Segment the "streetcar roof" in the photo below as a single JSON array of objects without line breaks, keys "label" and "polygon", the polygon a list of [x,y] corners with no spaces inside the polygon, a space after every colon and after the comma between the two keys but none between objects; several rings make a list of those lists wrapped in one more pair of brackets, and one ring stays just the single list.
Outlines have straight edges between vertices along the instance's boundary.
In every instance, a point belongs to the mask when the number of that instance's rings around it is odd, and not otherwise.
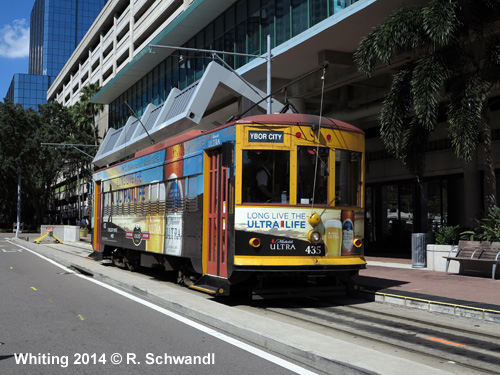
[{"label": "streetcar roof", "polygon": [[[135,153],[135,157],[140,157],[171,146],[191,140],[205,134],[213,133],[227,127],[235,125],[255,124],[268,125],[285,125],[310,126],[319,124],[320,117],[316,115],[288,113],[283,114],[268,114],[251,116],[217,126],[209,130],[193,130],[167,139],[154,145],[143,149]],[[321,117],[321,127],[353,132],[363,134],[365,133],[358,128],[345,122],[330,118]]]},{"label": "streetcar roof", "polygon": [[364,134],[362,130],[354,126],[342,121],[326,117],[321,117],[321,124],[320,121],[320,116],[307,114],[287,113],[282,114],[267,114],[251,116],[235,121],[238,124],[264,124],[289,125],[310,126],[319,124],[323,128],[331,128],[344,131],[348,131],[357,133]]},{"label": "streetcar roof", "polygon": [[[155,152],[190,140],[206,134],[212,133],[231,126],[254,124],[259,125],[285,125],[310,126],[319,124],[321,116],[306,114],[286,113],[284,114],[270,114],[250,116],[215,127],[209,130],[192,130],[182,134],[172,137],[140,150],[135,153],[133,157],[112,165],[114,166],[119,165],[133,159],[150,154]],[[326,117],[321,117],[321,127],[353,132],[355,133],[364,134],[362,130],[354,126],[342,121]]]}]

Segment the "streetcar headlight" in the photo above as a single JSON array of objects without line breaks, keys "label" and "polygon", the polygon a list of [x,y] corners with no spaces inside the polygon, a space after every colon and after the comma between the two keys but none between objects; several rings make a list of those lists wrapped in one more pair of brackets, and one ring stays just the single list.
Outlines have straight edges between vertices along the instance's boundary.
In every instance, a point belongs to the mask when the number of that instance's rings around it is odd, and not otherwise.
[{"label": "streetcar headlight", "polygon": [[317,244],[321,241],[322,237],[320,232],[318,230],[314,229],[313,229],[308,232],[307,238],[309,242],[316,245]]},{"label": "streetcar headlight", "polygon": [[256,248],[260,247],[261,243],[260,239],[258,238],[251,238],[249,242],[249,245],[252,247]]},{"label": "streetcar headlight", "polygon": [[353,245],[358,248],[362,246],[362,240],[359,238],[355,238],[353,241]]},{"label": "streetcar headlight", "polygon": [[321,217],[318,213],[314,212],[308,216],[308,223],[312,226],[314,227],[320,224],[321,222]]}]

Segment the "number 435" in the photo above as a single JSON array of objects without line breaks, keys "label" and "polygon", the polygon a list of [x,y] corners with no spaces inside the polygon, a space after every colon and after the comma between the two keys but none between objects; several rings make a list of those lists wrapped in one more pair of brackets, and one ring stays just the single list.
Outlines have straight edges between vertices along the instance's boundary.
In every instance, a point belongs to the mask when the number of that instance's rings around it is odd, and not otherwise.
[{"label": "number 435", "polygon": [[322,253],[322,247],[317,245],[310,245],[306,248],[305,252],[310,255],[321,255]]}]

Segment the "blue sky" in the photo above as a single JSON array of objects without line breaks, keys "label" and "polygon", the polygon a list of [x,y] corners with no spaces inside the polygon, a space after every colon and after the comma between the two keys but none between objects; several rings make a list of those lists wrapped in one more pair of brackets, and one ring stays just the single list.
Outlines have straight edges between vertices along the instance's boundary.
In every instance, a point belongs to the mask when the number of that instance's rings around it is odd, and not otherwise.
[{"label": "blue sky", "polygon": [[29,67],[29,30],[30,16],[35,0],[3,0],[0,15],[0,101],[2,101],[7,92],[14,73],[28,73]]}]

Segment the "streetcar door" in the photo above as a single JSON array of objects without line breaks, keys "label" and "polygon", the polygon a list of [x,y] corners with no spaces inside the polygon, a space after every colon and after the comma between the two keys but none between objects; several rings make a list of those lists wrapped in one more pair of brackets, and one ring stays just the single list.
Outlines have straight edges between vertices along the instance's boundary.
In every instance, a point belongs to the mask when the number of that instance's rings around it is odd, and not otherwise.
[{"label": "streetcar door", "polygon": [[207,153],[208,159],[208,180],[207,215],[207,274],[223,277],[227,277],[227,265],[228,253],[227,249],[228,241],[227,235],[228,229],[228,186],[229,188],[228,179],[229,168],[223,166],[222,159],[222,148],[218,148]]},{"label": "streetcar door", "polygon": [[99,181],[94,184],[94,203],[93,201],[94,207],[94,226],[93,230],[94,230],[92,238],[93,242],[93,250],[101,251],[101,244],[100,246],[101,238],[101,209],[102,211],[101,202],[101,182]]}]

